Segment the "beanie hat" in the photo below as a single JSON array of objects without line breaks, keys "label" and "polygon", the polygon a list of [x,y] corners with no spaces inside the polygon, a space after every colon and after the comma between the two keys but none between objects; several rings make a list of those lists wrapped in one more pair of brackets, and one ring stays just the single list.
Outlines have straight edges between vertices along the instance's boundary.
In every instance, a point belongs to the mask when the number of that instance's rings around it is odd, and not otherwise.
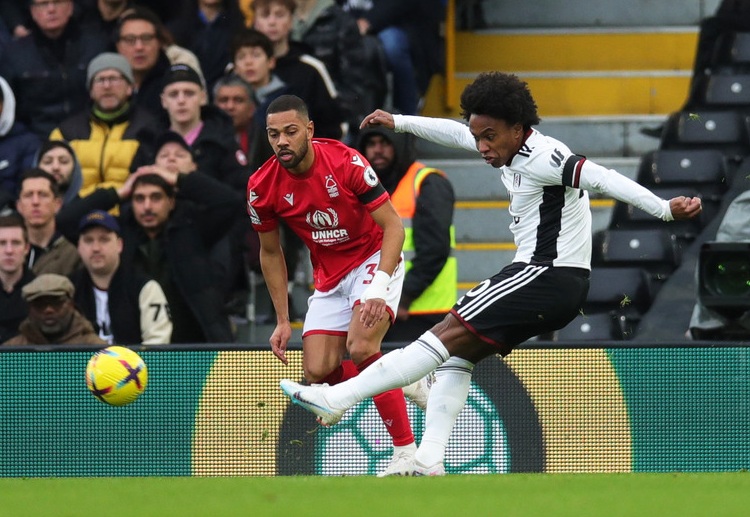
[{"label": "beanie hat", "polygon": [[90,87],[95,76],[100,72],[107,69],[114,69],[121,73],[126,80],[132,85],[134,82],[134,78],[131,66],[125,57],[120,54],[111,52],[105,52],[98,55],[90,61],[87,71],[87,85]]}]

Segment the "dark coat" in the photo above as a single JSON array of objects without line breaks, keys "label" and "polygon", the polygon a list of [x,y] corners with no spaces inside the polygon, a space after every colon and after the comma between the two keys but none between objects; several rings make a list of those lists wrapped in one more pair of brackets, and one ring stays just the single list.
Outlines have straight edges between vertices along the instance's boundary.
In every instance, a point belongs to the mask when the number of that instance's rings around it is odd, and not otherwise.
[{"label": "dark coat", "polygon": [[204,125],[198,136],[191,146],[195,154],[195,160],[199,170],[209,174],[244,194],[251,171],[247,159],[236,141],[235,132],[231,118],[223,111],[212,105],[202,107],[201,118]]},{"label": "dark coat", "polygon": [[[164,231],[164,249],[173,280],[202,330],[207,342],[218,343],[227,343],[233,340],[228,320],[223,311],[224,303],[216,285],[208,250],[219,240],[237,217],[246,217],[244,197],[222,183],[215,180],[206,174],[196,173],[180,175],[178,186],[180,195]],[[77,241],[78,223],[84,215],[95,209],[107,210],[118,204],[120,200],[115,189],[100,189],[85,198],[78,198],[67,205],[58,213],[57,224],[66,234]],[[121,260],[123,264],[133,264],[140,245],[149,239],[136,221],[129,203],[124,203],[119,218],[124,244]]]},{"label": "dark coat", "polygon": [[[345,118],[336,99],[335,86],[322,62],[303,52],[300,46],[291,45],[288,53],[277,58],[276,66],[274,72],[288,87],[288,93],[296,95],[305,101],[309,109],[311,119],[314,123],[316,137],[340,139],[342,135],[341,125]],[[320,66],[324,69],[322,73],[316,66]]]},{"label": "dark coat", "polygon": [[37,28],[33,28],[31,34],[12,42],[3,54],[0,64],[0,73],[9,83],[17,98],[16,118],[25,124],[42,139],[46,139],[52,130],[67,117],[85,108],[89,99],[86,81],[87,66],[90,60],[101,52],[108,50],[110,42],[98,31],[82,31],[72,19],[63,34],[56,40],[47,39]]},{"label": "dark coat", "polygon": [[292,36],[307,47],[308,52],[323,62],[337,88],[338,100],[351,130],[355,129],[366,115],[383,105],[387,89],[387,72],[384,55],[373,54],[367,40],[360,33],[355,19],[336,4],[332,4],[319,12],[316,18],[305,23],[297,22]]},{"label": "dark coat", "polygon": [[[108,308],[110,317],[113,342],[119,344],[138,344],[142,343],[139,297],[144,285],[149,281],[148,277],[135,273],[132,269],[121,265],[114,274],[107,290],[108,296]],[[90,275],[86,269],[82,268],[71,277],[75,290],[74,300],[77,308],[95,327],[97,319],[96,300],[94,294],[94,285]]]},{"label": "dark coat", "polygon": [[41,143],[39,137],[27,129],[23,123],[18,122],[13,125],[8,134],[0,138],[0,209],[12,205],[18,194],[20,177],[24,170],[32,166],[37,151]]}]

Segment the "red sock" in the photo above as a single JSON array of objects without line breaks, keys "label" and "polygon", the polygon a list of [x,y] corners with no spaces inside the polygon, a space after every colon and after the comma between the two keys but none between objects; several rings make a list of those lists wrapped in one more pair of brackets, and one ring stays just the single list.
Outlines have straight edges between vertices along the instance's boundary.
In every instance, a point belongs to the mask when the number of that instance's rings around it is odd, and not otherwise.
[{"label": "red sock", "polygon": [[[394,389],[375,396],[373,397],[373,401],[388,431],[392,438],[394,446],[403,446],[408,445],[414,442],[414,436],[411,429],[407,413],[405,400],[402,389]],[[356,366],[358,371],[362,371],[382,356],[379,351]]]},{"label": "red sock", "polygon": [[319,382],[328,384],[331,386],[338,384],[358,375],[359,371],[351,360],[344,360],[341,364],[324,378]]}]

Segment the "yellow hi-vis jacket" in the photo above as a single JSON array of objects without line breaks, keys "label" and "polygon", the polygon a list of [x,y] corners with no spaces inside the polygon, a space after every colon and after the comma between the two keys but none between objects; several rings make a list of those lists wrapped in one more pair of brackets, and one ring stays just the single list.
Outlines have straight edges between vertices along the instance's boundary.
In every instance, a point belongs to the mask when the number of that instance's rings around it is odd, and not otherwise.
[{"label": "yellow hi-vis jacket", "polygon": [[[405,238],[403,249],[406,262],[405,266],[407,275],[412,266],[412,259],[415,253],[412,219],[415,213],[417,200],[420,194],[420,187],[425,178],[430,174],[440,174],[445,176],[445,172],[429,167],[425,167],[423,163],[415,162],[410,167],[391,196],[391,201],[402,220],[405,231]],[[451,254],[439,274],[421,295],[412,302],[409,308],[409,314],[424,314],[447,313],[455,303],[457,288],[457,262],[454,255],[455,247],[455,228],[451,224],[450,231]]]}]

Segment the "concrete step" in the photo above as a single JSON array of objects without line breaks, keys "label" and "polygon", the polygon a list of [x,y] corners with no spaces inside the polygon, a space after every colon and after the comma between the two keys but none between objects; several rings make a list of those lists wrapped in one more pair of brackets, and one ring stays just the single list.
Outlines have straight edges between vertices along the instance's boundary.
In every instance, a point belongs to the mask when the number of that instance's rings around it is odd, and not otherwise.
[{"label": "concrete step", "polygon": [[697,41],[697,26],[683,27],[550,29],[496,30],[457,32],[455,47],[455,88],[447,99],[444,76],[435,77],[425,98],[424,114],[428,116],[445,116],[458,117],[460,112],[460,94],[480,71],[499,70],[515,74],[528,83],[542,117],[558,116],[667,114],[678,109],[687,95]]},{"label": "concrete step", "polygon": [[[456,203],[454,222],[457,243],[513,243],[513,237],[509,227],[511,223],[511,219],[508,209],[509,201],[460,201]],[[610,221],[614,201],[607,199],[596,199],[591,201],[592,221],[592,229],[595,231],[606,228]]]},{"label": "concrete step", "polygon": [[[585,156],[602,158],[619,157],[639,158],[647,152],[658,148],[659,140],[640,133],[641,128],[649,128],[661,125],[666,121],[666,115],[623,115],[614,116],[546,117],[536,127],[539,131],[563,142],[574,152]],[[416,143],[418,156],[423,160],[438,159],[457,159],[474,160],[482,164],[477,152],[445,147],[420,139]]]},{"label": "concrete step", "polygon": [[[436,159],[429,156],[420,155],[420,160],[433,167],[443,170],[448,176],[452,183],[457,200],[463,201],[478,200],[508,200],[508,193],[501,181],[499,171],[486,164],[478,158],[478,154],[470,154],[470,158],[440,158]],[[613,169],[630,178],[635,179],[641,157],[604,157],[593,156],[591,160],[605,167]]]}]

